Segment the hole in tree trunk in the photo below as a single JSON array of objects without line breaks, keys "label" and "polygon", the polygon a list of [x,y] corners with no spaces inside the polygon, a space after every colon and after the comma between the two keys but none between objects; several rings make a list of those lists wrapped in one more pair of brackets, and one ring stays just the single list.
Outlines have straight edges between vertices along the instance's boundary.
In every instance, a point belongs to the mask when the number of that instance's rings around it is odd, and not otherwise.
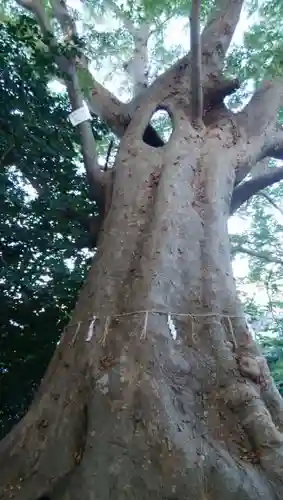
[{"label": "hole in tree trunk", "polygon": [[172,119],[168,111],[164,109],[159,109],[154,112],[145,131],[143,135],[143,141],[150,146],[157,148],[163,146],[168,142],[173,131],[173,124]]}]

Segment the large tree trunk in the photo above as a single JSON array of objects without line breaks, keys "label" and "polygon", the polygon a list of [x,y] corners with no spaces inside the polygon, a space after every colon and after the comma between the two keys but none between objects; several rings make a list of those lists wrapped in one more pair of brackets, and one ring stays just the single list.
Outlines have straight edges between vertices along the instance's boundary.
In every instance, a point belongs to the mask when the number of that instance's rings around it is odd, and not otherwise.
[{"label": "large tree trunk", "polygon": [[55,353],[36,399],[27,415],[1,443],[0,488],[4,499],[30,500],[45,497],[55,500],[154,500],[283,499],[282,402],[251,338],[236,293],[231,264],[227,223],[235,170],[243,141],[230,115],[198,131],[192,128],[176,95],[165,102],[173,118],[174,130],[169,142],[162,148],[154,149],[143,142],[141,137],[157,104],[149,101],[136,111],[120,145],[112,206],[106,219],[97,255],[85,286],[81,293],[72,318]]}]

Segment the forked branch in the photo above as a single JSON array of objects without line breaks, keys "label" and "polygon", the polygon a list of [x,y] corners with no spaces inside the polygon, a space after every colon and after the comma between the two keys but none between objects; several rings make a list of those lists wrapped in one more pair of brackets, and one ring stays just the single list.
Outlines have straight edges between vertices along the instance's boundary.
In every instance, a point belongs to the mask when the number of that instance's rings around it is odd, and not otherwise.
[{"label": "forked branch", "polygon": [[192,0],[190,23],[191,66],[191,104],[192,122],[195,126],[201,122],[203,115],[203,96],[202,89],[201,66],[201,50],[200,27],[200,16],[201,0]]},{"label": "forked branch", "polygon": [[[217,0],[209,17],[207,24],[202,33],[200,38],[202,50],[201,61],[202,59],[202,74],[203,106],[205,111],[215,103],[222,102],[225,96],[230,94],[239,87],[239,83],[235,81],[229,82],[223,78],[222,73],[225,57],[240,17],[243,0]],[[159,97],[161,88],[166,89],[176,85],[176,80],[179,81],[186,94],[190,91],[190,83],[192,72],[192,62],[190,53],[180,59],[172,66],[155,80],[151,86],[144,93],[145,99],[154,93]],[[139,103],[139,99],[134,99],[130,105],[131,113]]]}]

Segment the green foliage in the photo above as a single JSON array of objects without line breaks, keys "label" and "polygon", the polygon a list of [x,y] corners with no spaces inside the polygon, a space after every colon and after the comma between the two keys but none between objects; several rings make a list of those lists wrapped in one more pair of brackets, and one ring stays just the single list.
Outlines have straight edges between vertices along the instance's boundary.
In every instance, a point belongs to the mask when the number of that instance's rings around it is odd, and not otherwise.
[{"label": "green foliage", "polygon": [[227,65],[234,74],[240,75],[242,81],[252,78],[257,83],[264,79],[283,76],[283,4],[281,0],[274,0],[271,2],[267,0],[260,2],[257,0],[252,0],[249,5],[249,14],[254,16],[254,22],[244,35],[244,42],[242,46],[234,48],[227,61]]},{"label": "green foliage", "polygon": [[[49,74],[53,71],[52,57],[44,56],[37,26],[31,17],[24,15],[4,25],[0,25],[0,98],[1,102],[0,111],[1,134],[0,141],[0,255],[0,286],[1,294],[0,307],[1,323],[0,327],[1,359],[0,371],[1,399],[1,434],[5,433],[23,414],[44,372],[69,313],[85,275],[90,254],[88,250],[89,242],[85,221],[96,212],[88,200],[88,192],[81,161],[79,138],[67,119],[70,109],[66,96],[51,93],[48,89]],[[101,140],[107,130],[94,120],[93,130],[97,140]]]}]

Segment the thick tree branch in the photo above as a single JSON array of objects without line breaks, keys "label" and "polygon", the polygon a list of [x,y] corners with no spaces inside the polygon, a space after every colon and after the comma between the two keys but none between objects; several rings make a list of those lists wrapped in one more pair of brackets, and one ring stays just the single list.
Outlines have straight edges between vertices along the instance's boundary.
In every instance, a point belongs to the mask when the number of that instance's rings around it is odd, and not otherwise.
[{"label": "thick tree branch", "polygon": [[[89,70],[87,62],[85,58],[77,59],[77,66],[80,70],[77,75],[82,86],[82,79],[86,80],[87,84],[83,86],[83,92],[92,112],[100,117],[102,121],[106,123],[118,137],[122,136],[131,119],[136,108],[140,103],[139,96],[130,103],[126,104],[121,103],[118,99],[94,79]],[[202,39],[209,48],[218,52],[215,34],[220,36],[221,29],[225,32],[223,40],[224,45],[228,47],[232,36],[232,32],[237,24],[242,1],[238,0],[234,0],[232,9],[230,1],[224,0],[222,15],[218,10],[216,16],[215,11],[202,35]],[[206,65],[203,72],[204,109],[207,109],[223,101],[224,97],[230,94],[239,87],[239,83],[236,81],[231,82],[224,79],[219,74],[217,75],[212,71],[212,67]],[[187,56],[179,61],[170,69],[158,78],[149,89],[145,90],[145,99],[150,94],[154,93],[155,88],[159,94],[160,86],[167,87],[172,84],[172,79],[175,80],[177,74],[179,80],[186,76],[190,67],[190,56]],[[160,146],[164,143],[150,125],[146,131],[149,140],[146,142],[155,146]],[[184,92],[188,93],[188,78],[186,77],[184,83]],[[19,0],[19,3],[25,4],[31,4],[33,0]],[[207,47],[203,52],[203,58],[207,59]],[[214,41],[214,49],[212,49],[212,37]],[[213,29],[214,24],[216,30],[214,34]],[[81,79],[81,71],[84,75]]]},{"label": "thick tree branch", "polygon": [[240,84],[239,79],[229,80],[222,78],[218,78],[215,82],[215,87],[210,86],[205,88],[203,86],[203,100],[204,114],[223,103],[224,98],[230,95],[240,88]]},{"label": "thick tree branch", "polygon": [[[124,133],[125,129],[131,118],[127,115],[126,106],[122,103],[110,92],[102,85],[97,82],[89,70],[87,58],[82,54],[76,58],[77,77],[84,94],[91,106],[92,111],[104,122],[110,127],[113,132],[120,136]],[[72,36],[77,35],[75,23],[68,11],[67,6],[64,0],[52,0],[52,6],[54,15],[58,20],[64,33],[68,36],[68,34]]]},{"label": "thick tree branch", "polygon": [[263,175],[249,180],[239,185],[234,189],[230,206],[230,215],[233,215],[240,206],[247,201],[261,190],[276,183],[283,179],[283,167],[278,167],[274,168],[271,168],[269,172]]},{"label": "thick tree branch", "polygon": [[[263,82],[259,89],[257,89],[252,98],[243,111],[237,114],[237,119],[240,125],[245,129],[248,139],[252,139],[256,137],[263,137],[262,146],[265,150],[267,144],[270,139],[270,133],[274,133],[274,129],[277,118],[278,111],[283,104],[283,79],[276,79]],[[266,151],[264,156],[267,156]]]},{"label": "thick tree branch", "polygon": [[[87,81],[87,85],[83,85],[83,93],[90,107],[91,112],[98,115],[102,121],[106,123],[117,136],[121,137],[127,127],[136,108],[140,103],[139,97],[128,104],[123,104],[112,94],[95,80],[89,71],[87,62],[85,58],[81,58],[77,61],[77,68],[80,70],[77,75],[79,79],[80,85],[82,85],[82,79]],[[204,108],[208,109],[220,102],[240,86],[236,80],[232,82],[223,79],[223,77],[217,76],[211,74],[211,67],[206,66],[204,70],[203,79],[204,103]],[[206,27],[201,38],[211,47],[210,41],[210,34],[213,35],[213,23],[220,31],[220,25],[218,21],[222,19],[226,33],[225,38],[225,44],[229,46],[228,40],[230,35],[227,34],[229,30],[227,26],[233,27],[237,25],[238,19],[237,8],[240,12],[240,4],[239,0],[234,4],[236,8],[231,10],[229,0],[225,0],[227,4],[223,5],[223,15],[213,16],[209,24],[209,29]],[[188,73],[187,71],[190,66],[190,58],[187,56],[179,61],[169,70],[158,78],[150,88],[145,93],[145,98],[156,90],[158,94],[161,86],[165,87],[171,84],[176,77],[176,71],[178,75],[178,80]],[[146,129],[144,138],[148,144],[155,146],[162,146],[163,142],[151,126]],[[19,3],[30,9],[33,0],[19,0]],[[188,93],[188,82],[184,81],[184,92]],[[228,11],[226,8],[228,4]]]},{"label": "thick tree branch", "polygon": [[278,79],[273,81],[264,81],[261,86],[255,93],[250,101],[243,111],[236,116],[239,126],[246,134],[247,145],[245,153],[247,160],[237,167],[235,184],[238,185],[250,173],[253,166],[258,162],[269,156],[280,157],[282,149],[283,137],[282,126],[277,123],[278,110],[283,106],[283,79]]},{"label": "thick tree branch", "polygon": [[[265,162],[265,155],[264,155],[260,137],[254,139],[253,144],[255,147],[256,151],[249,155],[249,152],[245,152],[245,156],[244,160],[240,162],[237,166],[235,174],[235,187],[239,185],[245,178],[255,170],[257,165],[262,165],[262,162]],[[255,177],[255,175],[252,176]]]},{"label": "thick tree branch", "polygon": [[[78,77],[83,88],[83,93],[92,114],[99,116],[102,122],[106,123],[113,132],[120,138],[121,138],[130,122],[137,105],[137,101],[126,104],[122,103],[102,85],[94,79],[87,66],[86,62],[83,60],[77,60]],[[144,139],[146,143],[154,147],[160,147],[164,145],[163,141],[155,130],[151,125],[148,125],[144,135]],[[80,74],[80,70],[82,70],[82,74]]]},{"label": "thick tree branch", "polygon": [[254,257],[258,258],[265,261],[278,264],[283,265],[283,260],[276,257],[271,256],[268,254],[255,251],[242,246],[240,246],[233,249],[232,254],[241,253]]},{"label": "thick tree branch", "polygon": [[146,23],[142,23],[140,26],[136,27],[133,22],[123,10],[112,0],[105,0],[106,5],[117,17],[132,36],[134,41],[134,56],[124,65],[124,69],[129,73],[133,80],[134,84],[134,90],[133,95],[136,96],[140,95],[148,86],[148,56],[147,43],[150,33],[150,26]]},{"label": "thick tree branch", "polygon": [[[203,49],[202,54],[203,64],[203,79],[204,105],[205,110],[217,104],[239,87],[239,82],[224,80],[221,76],[221,71],[216,71],[216,61],[219,57],[219,42],[224,52],[227,51],[238,22],[243,0],[218,0],[201,37]],[[92,112],[98,115],[111,129],[118,137],[122,136],[136,108],[140,103],[139,96],[127,105],[122,103],[94,79],[89,70],[85,60],[80,59],[77,64],[84,74],[88,83],[84,87],[83,92]],[[184,92],[188,93],[188,79],[190,75],[190,55],[181,59],[153,83],[145,92],[145,98],[156,90],[158,94],[161,86],[166,88],[175,81],[177,73],[179,82],[183,80]],[[163,144],[157,133],[150,127],[145,131],[150,140],[154,141],[154,146]],[[19,0],[19,3],[29,8],[27,4],[31,4],[34,0]],[[78,77],[81,84],[81,76],[78,72]]]},{"label": "thick tree branch", "polygon": [[78,78],[86,101],[92,114],[99,116],[102,122],[108,125],[111,130],[119,137],[123,135],[131,119],[131,115],[128,109],[128,105],[124,104],[95,79],[88,68],[88,64],[86,60],[77,58],[76,65],[78,72]]},{"label": "thick tree branch", "polygon": [[[102,171],[98,163],[96,151],[96,146],[91,126],[89,121],[84,121],[78,125],[81,138],[83,155],[87,176],[88,182],[90,189],[90,198],[96,201],[99,213],[99,217],[95,219],[98,231],[111,205],[113,182],[113,172]],[[65,0],[51,0],[54,16],[59,22],[66,39],[73,39],[77,36],[76,25],[68,12]],[[75,61],[70,61],[70,65],[68,69],[66,83],[71,104],[73,109],[77,109],[83,106],[83,99],[77,75],[77,71]]]},{"label": "thick tree branch", "polygon": [[[204,86],[213,90],[218,87],[217,81],[222,71],[226,53],[230,45],[231,41],[239,20],[244,0],[217,0],[213,8],[206,25],[201,35],[202,59],[202,63],[203,71],[202,78]],[[179,72],[185,74],[188,68],[190,60],[190,54],[178,60],[175,65],[158,78],[166,78],[172,73]]]},{"label": "thick tree branch", "polygon": [[[103,178],[104,175],[99,165],[97,157],[95,141],[91,125],[89,121],[86,121],[81,123],[77,126],[81,141],[83,158],[89,187],[90,199],[95,200],[98,206],[99,211],[103,210],[104,205]],[[73,110],[78,109],[83,106],[83,99],[78,82],[74,65],[68,68],[68,79],[66,79],[66,84],[71,105]]]},{"label": "thick tree branch", "polygon": [[76,36],[78,36],[75,22],[69,13],[65,0],[51,0],[52,11],[53,13],[53,17],[58,20],[65,38],[65,40],[70,40]]},{"label": "thick tree branch", "polygon": [[201,40],[203,48],[203,55],[206,55],[211,58],[217,67],[219,73],[223,68],[226,54],[228,50],[240,18],[241,13],[244,0],[216,0],[202,34]]},{"label": "thick tree branch", "polygon": [[270,158],[266,157],[265,158],[256,163],[251,169],[249,173],[252,179],[263,175],[270,172]]},{"label": "thick tree branch", "polygon": [[240,184],[245,179],[248,174],[253,178],[261,176],[265,174],[270,171],[269,168],[269,164],[270,160],[266,157],[262,158],[263,154],[260,152],[257,158],[250,158],[248,162],[238,165],[236,171],[234,188]]},{"label": "thick tree branch", "polygon": [[192,0],[191,14],[190,19],[190,35],[191,57],[191,97],[192,101],[191,105],[192,123],[196,125],[202,121],[203,113],[203,101],[201,77],[202,68],[201,65],[201,53],[200,30],[200,12],[201,0]]},{"label": "thick tree branch", "polygon": [[35,1],[37,0],[16,0],[17,3],[24,8],[30,11],[35,17],[39,25],[44,36],[45,36],[49,34],[53,37],[53,33],[52,29],[51,24],[47,15],[46,14],[43,6],[41,0]]},{"label": "thick tree branch", "polygon": [[144,23],[140,27],[136,33],[134,37],[134,42],[135,46],[134,51],[134,56],[128,68],[128,70],[131,74],[134,83],[133,94],[134,96],[138,96],[142,94],[148,86],[148,72],[149,68],[148,53],[148,40],[150,32],[150,26]]},{"label": "thick tree branch", "polygon": [[[101,121],[107,125],[117,137],[121,137],[123,134],[131,119],[131,116],[128,110],[128,105],[123,103],[118,99],[94,78],[89,69],[87,61],[76,59],[77,76],[84,99],[87,104],[92,115],[100,117]],[[64,78],[56,78],[62,85],[66,85]]]},{"label": "thick tree branch", "polygon": [[[84,121],[77,126],[80,135],[84,162],[90,191],[90,198],[97,202],[100,211],[103,207],[104,203],[103,184],[103,174],[98,163],[96,151],[96,146],[91,125],[89,121]],[[69,98],[73,111],[83,106],[83,98],[79,83],[74,59],[57,56],[56,61],[61,71],[65,77],[65,82],[67,89]],[[54,18],[58,20],[65,38],[65,42],[75,41],[77,36],[76,24],[69,14],[65,0],[51,0],[52,11]]]},{"label": "thick tree branch", "polygon": [[[274,133],[270,134],[270,138],[267,144],[266,143],[265,155],[276,159],[283,160],[283,128],[282,124],[278,123],[276,123]],[[282,100],[281,106],[283,106],[283,97]]]}]

